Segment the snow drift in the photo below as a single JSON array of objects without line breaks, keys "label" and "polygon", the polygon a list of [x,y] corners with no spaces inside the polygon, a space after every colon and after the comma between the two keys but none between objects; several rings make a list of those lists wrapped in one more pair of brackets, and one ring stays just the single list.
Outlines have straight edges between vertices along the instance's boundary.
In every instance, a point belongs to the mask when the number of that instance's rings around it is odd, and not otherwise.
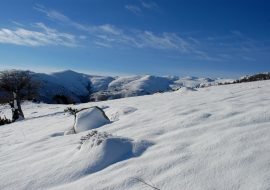
[{"label": "snow drift", "polygon": [[81,169],[79,170],[84,172],[83,176],[100,170],[114,163],[119,161],[124,160],[133,156],[133,140],[127,138],[119,137],[115,137],[106,133],[99,133],[95,131],[89,134],[88,139],[84,138],[79,152],[75,156],[79,159],[83,158],[89,161],[84,165],[80,165]]}]

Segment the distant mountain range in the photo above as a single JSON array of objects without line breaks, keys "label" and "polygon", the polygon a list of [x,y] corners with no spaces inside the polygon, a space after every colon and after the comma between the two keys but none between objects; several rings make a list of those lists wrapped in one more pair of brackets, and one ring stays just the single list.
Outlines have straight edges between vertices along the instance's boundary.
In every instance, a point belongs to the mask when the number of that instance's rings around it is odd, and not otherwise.
[{"label": "distant mountain range", "polygon": [[48,103],[79,103],[91,101],[97,101],[120,98],[144,95],[176,90],[185,87],[198,88],[198,87],[214,85],[220,83],[233,81],[233,79],[223,79],[217,78],[213,79],[209,78],[187,77],[169,76],[162,76],[164,77],[150,75],[134,76],[121,76],[117,77],[105,76],[98,76],[79,73],[69,70],[65,71],[48,74],[40,73],[32,73],[34,79],[39,80],[41,85],[39,100]]}]

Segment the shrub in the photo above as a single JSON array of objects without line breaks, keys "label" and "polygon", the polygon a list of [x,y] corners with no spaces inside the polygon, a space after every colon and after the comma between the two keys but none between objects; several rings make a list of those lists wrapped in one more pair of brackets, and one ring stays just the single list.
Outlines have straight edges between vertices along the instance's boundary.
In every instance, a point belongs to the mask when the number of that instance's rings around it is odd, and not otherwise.
[{"label": "shrub", "polygon": [[97,146],[101,144],[104,140],[113,135],[110,134],[105,132],[99,132],[95,130],[92,131],[85,136],[82,136],[80,140],[82,141],[80,143],[82,144],[87,141],[91,139],[92,145],[92,146],[96,145]]},{"label": "shrub", "polygon": [[249,76],[246,76],[238,80],[233,81],[233,83],[239,83],[248,82],[259,81],[266,80],[270,80],[270,73],[260,73],[258,74],[253,75]]},{"label": "shrub", "polygon": [[77,115],[75,114],[79,111],[76,109],[71,107],[67,107],[64,111],[65,112],[67,112],[71,114],[72,115]]},{"label": "shrub", "polygon": [[4,115],[3,119],[0,115],[0,125],[3,125],[8,124],[12,122],[11,120],[6,118]]}]

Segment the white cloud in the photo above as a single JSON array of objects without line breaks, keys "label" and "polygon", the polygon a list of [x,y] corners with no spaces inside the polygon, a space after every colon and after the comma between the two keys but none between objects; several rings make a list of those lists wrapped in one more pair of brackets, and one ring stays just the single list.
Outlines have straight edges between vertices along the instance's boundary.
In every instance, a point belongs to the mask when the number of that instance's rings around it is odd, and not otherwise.
[{"label": "white cloud", "polygon": [[118,35],[122,33],[122,31],[116,27],[112,25],[108,24],[104,24],[106,25],[101,25],[97,27],[96,27],[98,31],[102,31],[106,33],[109,33],[114,35]]},{"label": "white cloud", "polygon": [[34,5],[34,9],[40,12],[45,14],[48,18],[54,21],[55,21],[67,24],[72,26],[78,29],[83,30],[89,30],[91,29],[87,26],[85,26],[70,19],[70,18],[63,14],[58,11],[49,9],[48,10],[45,6],[38,4],[37,3],[35,7]]},{"label": "white cloud", "polygon": [[13,20],[11,22],[17,26],[22,27],[23,27],[25,26],[21,23],[17,22]]},{"label": "white cloud", "polygon": [[140,15],[142,11],[141,12],[141,8],[135,5],[125,5],[125,9],[126,9],[131,12],[137,15]]},{"label": "white cloud", "polygon": [[147,48],[170,51],[175,51],[181,54],[189,55],[193,55],[198,58],[206,60],[214,60],[214,58],[211,58],[207,53],[203,51],[198,48],[198,42],[193,40],[195,39],[183,38],[178,35],[174,33],[168,33],[156,34],[150,31],[143,31],[138,30],[128,33],[123,31],[117,35],[97,35],[98,40],[100,44],[95,44],[105,47],[112,47],[116,46],[123,47],[123,46],[128,47],[141,48],[139,49]]},{"label": "white cloud", "polygon": [[108,43],[100,42],[101,41],[96,41],[94,43],[98,46],[100,47],[111,48],[113,47]]},{"label": "white cloud", "polygon": [[45,6],[38,4],[37,3],[35,7],[34,5],[34,9],[41,12],[46,14],[48,18],[55,20],[57,20],[63,22],[68,22],[71,20],[66,16],[57,11],[51,10],[47,10],[47,8]]},{"label": "white cloud", "polygon": [[149,47],[159,49],[173,49],[178,50],[184,53],[187,52],[188,52],[188,47],[190,44],[175,34],[173,33],[164,33],[161,35],[156,35],[152,32],[149,31],[145,31],[139,34],[138,35],[138,39],[141,43],[143,48],[144,47]]},{"label": "white cloud", "polygon": [[45,24],[41,23],[37,23],[36,22],[35,27],[40,30],[32,30],[21,28],[17,28],[13,30],[11,29],[4,28],[0,29],[0,43],[12,44],[26,46],[38,46],[55,45],[72,47],[77,45],[76,37],[70,34],[66,33],[61,33],[56,30],[50,28],[45,25]]},{"label": "white cloud", "polygon": [[141,1],[142,6],[147,9],[158,10],[159,7],[158,6],[155,2],[150,1],[150,2]]},{"label": "white cloud", "polygon": [[[87,33],[87,37],[83,37],[91,41],[95,45],[99,47],[106,48],[118,47],[123,48],[148,48],[161,50],[176,51],[181,54],[183,54],[201,59],[208,60],[218,60],[210,56],[200,48],[200,41],[197,39],[189,37],[191,36],[182,37],[175,33],[169,33],[165,32],[161,33],[156,33],[151,31],[143,30],[136,30],[132,29],[126,30],[115,26],[110,24],[94,25],[84,25],[71,19],[63,14],[57,11],[49,9],[41,5],[37,5],[35,9],[43,13],[50,19],[59,23],[67,25],[75,28],[83,32]],[[137,14],[141,12],[141,10],[139,7],[132,5],[126,5],[125,8],[134,13]],[[143,7],[150,9],[159,8],[155,3],[141,1]]]},{"label": "white cloud", "polygon": [[[57,11],[48,9],[41,5],[36,5],[35,9],[45,14],[49,18],[58,22],[74,27],[79,30],[86,32],[92,37],[95,44],[105,47],[111,47],[119,45],[123,45],[139,48],[149,48],[166,50],[176,50],[182,53],[190,53],[193,48],[194,50],[194,40],[181,38],[181,37],[174,33],[163,33],[159,35],[154,33],[150,31],[134,30],[124,30],[115,26],[110,24],[96,25],[83,25],[69,18],[61,13]],[[132,5],[126,5],[127,9],[134,11],[137,13],[141,11],[140,8]],[[153,3],[148,3],[142,2],[148,8],[157,6]]]},{"label": "white cloud", "polygon": [[243,35],[240,31],[236,30],[232,30],[231,33],[237,37],[243,37]]},{"label": "white cloud", "polygon": [[34,8],[36,10],[42,13],[43,13],[50,19],[57,22],[71,26],[77,29],[85,32],[94,33],[105,33],[118,34],[120,33],[120,29],[119,29],[114,26],[109,24],[99,25],[84,25],[71,19],[65,15],[59,12],[60,11],[52,10],[47,8],[42,5],[37,4]]},{"label": "white cloud", "polygon": [[241,58],[246,61],[256,61],[256,59],[248,56],[242,55],[244,56],[240,55]]}]

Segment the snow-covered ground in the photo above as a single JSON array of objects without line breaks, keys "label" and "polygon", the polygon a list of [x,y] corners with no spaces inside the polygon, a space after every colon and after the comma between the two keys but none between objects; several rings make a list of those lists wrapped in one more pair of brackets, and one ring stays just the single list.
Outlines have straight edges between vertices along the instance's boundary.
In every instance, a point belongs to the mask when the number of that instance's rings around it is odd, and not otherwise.
[{"label": "snow-covered ground", "polygon": [[[82,108],[93,106],[103,107],[105,112],[112,122],[97,129],[98,133],[92,132],[90,140],[80,141],[82,136],[87,137],[87,131],[76,134],[64,135],[74,124],[74,116],[62,111],[68,106],[60,105],[34,104],[27,103],[22,105],[27,119],[8,125],[0,126],[0,190],[14,189],[19,190],[53,189],[118,190],[124,190],[151,189],[138,180],[138,178],[162,190],[181,189],[185,190],[196,189],[253,190],[258,189],[263,190],[270,189],[270,80],[258,82],[219,86],[198,89],[186,88],[172,92],[93,103],[80,104],[73,107]],[[6,106],[0,106],[1,114],[9,115],[11,110]]]}]

